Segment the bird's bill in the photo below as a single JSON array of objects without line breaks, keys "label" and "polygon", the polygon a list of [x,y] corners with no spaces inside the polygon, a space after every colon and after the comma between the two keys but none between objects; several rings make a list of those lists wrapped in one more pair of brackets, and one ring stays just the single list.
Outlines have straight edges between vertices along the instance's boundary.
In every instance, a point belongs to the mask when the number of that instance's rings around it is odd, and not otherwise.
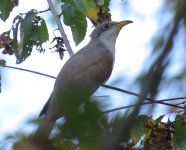
[{"label": "bird's bill", "polygon": [[133,23],[133,22],[129,20],[125,20],[125,21],[118,22],[118,23],[115,27],[116,29],[120,29],[128,24]]}]

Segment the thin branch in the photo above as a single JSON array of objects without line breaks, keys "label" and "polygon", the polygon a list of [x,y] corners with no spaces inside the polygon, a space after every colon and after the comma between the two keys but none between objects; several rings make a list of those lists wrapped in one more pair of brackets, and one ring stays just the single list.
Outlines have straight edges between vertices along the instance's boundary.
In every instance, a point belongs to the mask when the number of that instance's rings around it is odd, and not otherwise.
[{"label": "thin branch", "polygon": [[46,12],[50,10],[50,8],[47,9],[42,11],[37,11],[38,14]]},{"label": "thin branch", "polygon": [[[185,107],[178,106],[174,104],[166,103],[164,102],[166,101],[181,100],[182,100],[186,99],[186,97],[181,97],[171,98],[159,100],[154,100],[147,97],[144,97],[146,101],[147,100],[151,102],[147,103],[148,104],[153,103],[157,103],[173,107],[175,107],[183,109]],[[102,84],[104,85],[100,85],[103,87],[117,91],[131,95],[138,97],[142,97],[142,95],[129,91],[116,87],[115,87],[108,85]],[[56,77],[42,73],[35,71],[30,70],[17,67],[7,66],[9,65],[6,65],[2,66],[2,67],[14,69],[28,72],[33,73],[44,76],[49,77],[55,79],[56,79]],[[132,107],[134,106],[130,106],[128,107]]]},{"label": "thin branch", "polygon": [[[115,108],[107,110],[102,112],[104,114],[116,111],[128,108],[135,107],[137,105],[135,104],[131,104],[133,105],[129,105]],[[148,104],[152,102],[146,102]],[[144,105],[145,105],[145,104],[144,103]]]},{"label": "thin branch", "polygon": [[71,56],[75,53],[72,51],[72,49],[69,43],[68,39],[61,23],[59,16],[58,16],[52,3],[51,0],[47,0],[49,6],[53,16],[56,22],[60,32],[62,36],[67,50],[69,54],[69,56]]},{"label": "thin branch", "polygon": [[[168,101],[181,100],[186,100],[186,97],[175,97],[177,98],[173,98],[161,99],[163,101]],[[157,101],[158,101],[158,100],[157,99]]]},{"label": "thin branch", "polygon": [[[159,101],[151,99],[147,97],[143,97],[142,95],[129,91],[116,87],[110,86],[111,85],[107,85],[103,84],[105,85],[100,85],[103,87],[115,90],[116,91],[123,92],[121,93],[126,93],[130,95],[132,95],[138,97],[142,97],[146,100],[156,103],[159,103],[165,105],[175,107],[184,109],[182,108],[184,107],[173,105],[175,104],[171,104],[163,102],[160,100]],[[180,98],[175,98],[165,99],[166,101],[171,100],[186,99],[186,97],[182,97]]]},{"label": "thin branch", "polygon": [[[101,113],[105,113],[103,114],[108,113],[120,110],[128,108],[134,107],[138,104],[131,104],[133,105],[129,105],[115,108],[107,110]],[[162,104],[162,102],[167,101],[170,99],[165,99],[163,100],[158,100],[154,101],[146,102],[141,103],[141,105],[153,104],[153,103]],[[172,107],[176,107],[184,109],[184,107],[176,106],[178,105],[170,104],[174,106]],[[177,100],[177,98],[173,99],[176,100]],[[171,100],[173,100],[172,98]],[[166,104],[168,104],[167,102]]]},{"label": "thin branch", "polygon": [[186,116],[182,116],[184,117],[178,119],[171,122],[168,122],[167,125],[169,125],[177,122],[185,119],[186,117]]},{"label": "thin branch", "polygon": [[[116,87],[115,87],[108,85],[102,84],[104,85],[100,85],[103,87],[114,90],[119,92],[126,93],[130,95],[136,96],[137,97],[141,97],[141,95],[133,92],[129,91]],[[147,100],[153,101],[153,100],[149,98],[144,98]]]},{"label": "thin branch", "polygon": [[185,105],[186,103],[186,101],[182,101],[184,102],[177,103],[176,105]]},{"label": "thin branch", "polygon": [[[40,11],[34,10],[38,13],[36,14],[44,13],[50,10],[50,8]],[[28,13],[20,13],[20,15],[26,15]]]},{"label": "thin branch", "polygon": [[42,73],[35,71],[30,70],[17,67],[15,67],[4,65],[6,66],[2,66],[2,67],[14,69],[23,71],[32,73],[44,76],[49,77],[55,79],[56,79],[56,77]]}]

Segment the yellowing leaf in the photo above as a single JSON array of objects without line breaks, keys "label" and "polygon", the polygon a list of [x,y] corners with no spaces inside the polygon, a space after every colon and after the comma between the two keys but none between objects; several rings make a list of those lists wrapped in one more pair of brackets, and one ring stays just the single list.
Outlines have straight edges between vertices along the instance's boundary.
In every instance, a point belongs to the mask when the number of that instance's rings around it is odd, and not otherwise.
[{"label": "yellowing leaf", "polygon": [[94,0],[88,0],[90,1],[84,0],[73,0],[73,1],[80,11],[92,20],[96,21],[97,19],[97,14],[98,10],[96,6],[96,4]]},{"label": "yellowing leaf", "polygon": [[133,130],[131,130],[130,134],[131,140],[132,138],[132,143],[136,144],[137,142],[138,144],[138,140],[136,136],[136,135]]},{"label": "yellowing leaf", "polygon": [[98,17],[97,14],[97,9],[89,7],[87,10],[86,15],[88,17],[92,20],[96,21]]}]

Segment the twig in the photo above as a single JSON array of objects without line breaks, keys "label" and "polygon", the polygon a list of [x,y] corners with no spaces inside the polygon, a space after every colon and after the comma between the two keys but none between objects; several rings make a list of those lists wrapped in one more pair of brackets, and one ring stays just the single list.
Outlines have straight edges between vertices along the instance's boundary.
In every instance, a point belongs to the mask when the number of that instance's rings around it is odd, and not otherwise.
[{"label": "twig", "polygon": [[17,67],[15,67],[4,65],[6,66],[2,66],[2,67],[14,69],[23,71],[32,73],[44,76],[49,77],[55,79],[56,79],[56,77],[42,73],[35,71],[30,70]]},{"label": "twig", "polygon": [[[103,85],[100,86],[111,89],[119,92],[126,93],[130,95],[136,96],[137,97],[141,97],[141,95],[133,92],[129,91],[116,87],[115,87],[108,85],[103,84]],[[147,100],[153,101],[151,100],[153,99],[148,98],[144,98]]]},{"label": "twig", "polygon": [[[153,103],[157,103],[165,105],[179,108],[183,109],[184,107],[179,106],[172,104],[163,102],[166,101],[181,100],[186,99],[186,97],[181,97],[171,98],[159,100],[154,100],[147,97],[144,97],[146,101],[147,100],[151,102],[147,103],[148,104]],[[142,97],[142,95],[129,91],[116,87],[115,87],[108,85],[102,84],[104,85],[100,85],[103,87],[117,91],[131,95],[138,97]],[[55,79],[56,79],[56,77],[42,73],[35,71],[30,70],[17,67],[7,66],[9,65],[6,65],[2,66],[2,67],[14,69],[28,72],[33,73],[44,76],[49,77]]]},{"label": "twig", "polygon": [[37,11],[38,14],[46,12],[50,10],[50,8],[47,9],[42,11]]},{"label": "twig", "polygon": [[186,103],[186,101],[182,101],[184,102],[177,103],[176,105],[185,105]]},{"label": "twig", "polygon": [[[121,93],[126,93],[130,95],[132,95],[138,97],[142,97],[146,100],[156,103],[164,104],[165,105],[175,107],[184,109],[182,108],[184,107],[174,105],[174,104],[165,103],[160,100],[159,101],[151,99],[147,97],[143,97],[142,95],[129,91],[116,87],[111,86],[107,85],[103,84],[105,85],[100,85],[103,87],[115,90],[116,91],[123,92]],[[165,99],[165,101],[174,100],[179,100],[177,99],[179,98],[171,98],[169,99]],[[186,99],[186,97],[182,97],[180,98],[179,99]]]},{"label": "twig", "polygon": [[74,53],[72,50],[68,40],[65,32],[62,25],[59,17],[58,16],[52,3],[51,0],[47,0],[49,6],[53,16],[56,22],[60,32],[62,36],[67,50],[69,54],[69,56],[72,56]]},{"label": "twig", "polygon": [[[103,114],[112,112],[117,111],[123,109],[130,108],[136,106],[136,104],[131,104],[133,105],[129,105],[115,108],[107,110],[101,113],[105,113]],[[166,99],[162,100],[156,100],[148,102],[144,102],[140,104],[142,105],[153,104],[153,103],[162,104],[163,101],[167,101],[170,99]],[[172,103],[173,107],[178,107],[183,109],[185,107],[181,107],[173,104]],[[176,100],[177,100],[177,98],[173,99]],[[173,100],[172,98],[171,100]],[[168,104],[167,102],[166,104]]]},{"label": "twig", "polygon": [[167,125],[175,123],[182,120],[186,118],[186,116],[182,116],[184,117],[178,119],[171,122],[167,123]]},{"label": "twig", "polygon": [[[50,8],[48,8],[48,9],[40,11],[35,10],[37,13],[38,14],[46,12],[50,10]],[[18,13],[21,15],[26,15],[28,13]]]}]

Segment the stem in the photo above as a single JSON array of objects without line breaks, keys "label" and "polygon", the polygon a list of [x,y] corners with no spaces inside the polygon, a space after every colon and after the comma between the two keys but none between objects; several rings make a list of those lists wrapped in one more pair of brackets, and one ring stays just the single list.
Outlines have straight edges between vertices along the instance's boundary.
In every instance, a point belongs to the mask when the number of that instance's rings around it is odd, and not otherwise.
[{"label": "stem", "polygon": [[[107,110],[101,113],[103,113],[104,114],[116,111],[128,108],[134,107],[138,104],[131,104],[133,105],[129,105],[115,108]],[[165,104],[161,102],[166,101],[170,100],[169,99],[165,99],[163,100],[157,100],[146,102],[141,103],[141,105],[154,104]],[[174,107],[178,107],[177,105],[171,104],[173,108]],[[179,108],[183,109],[185,108],[178,106],[180,107]],[[173,99],[174,98],[170,99],[173,100]],[[175,100],[177,99],[176,97]],[[168,104],[170,103],[165,103]]]},{"label": "stem", "polygon": [[[159,100],[154,100],[147,97],[143,97],[144,99],[150,101],[145,103],[146,104],[154,103],[159,104],[161,104],[169,106],[176,107],[182,109],[184,109],[184,107],[178,106],[174,104],[166,103],[164,102],[166,101],[181,100],[185,100],[186,98],[186,97],[182,97],[170,98]],[[142,97],[142,95],[140,95],[140,94],[129,91],[116,87],[115,87],[108,85],[102,84],[101,86],[106,88],[114,90],[120,92],[124,93],[138,97]],[[19,70],[28,72],[33,73],[44,76],[49,77],[55,79],[56,79],[56,77],[42,73],[35,71],[30,70],[17,67],[8,66],[6,65],[2,65],[4,66],[0,66],[1,67],[9,68]],[[131,107],[130,104],[129,106],[125,106],[127,107]]]},{"label": "stem", "polygon": [[72,51],[72,49],[69,43],[68,39],[61,23],[60,19],[57,14],[51,0],[47,0],[49,7],[56,22],[60,32],[62,36],[67,50],[69,54],[69,56],[71,56],[75,53]]},{"label": "stem", "polygon": [[[127,94],[135,96],[139,98],[142,98],[151,102],[156,103],[162,104],[165,105],[179,108],[183,109],[183,107],[174,105],[175,104],[166,103],[162,101],[159,101],[158,99],[158,101],[151,99],[147,97],[144,97],[143,95],[129,91],[116,87],[115,87],[108,85],[103,84],[103,85],[100,86],[111,89],[117,91],[124,93],[128,93]],[[168,99],[163,100],[165,101],[174,100],[177,100],[177,98],[172,98]],[[185,99],[185,97],[181,97],[181,99]]]}]

